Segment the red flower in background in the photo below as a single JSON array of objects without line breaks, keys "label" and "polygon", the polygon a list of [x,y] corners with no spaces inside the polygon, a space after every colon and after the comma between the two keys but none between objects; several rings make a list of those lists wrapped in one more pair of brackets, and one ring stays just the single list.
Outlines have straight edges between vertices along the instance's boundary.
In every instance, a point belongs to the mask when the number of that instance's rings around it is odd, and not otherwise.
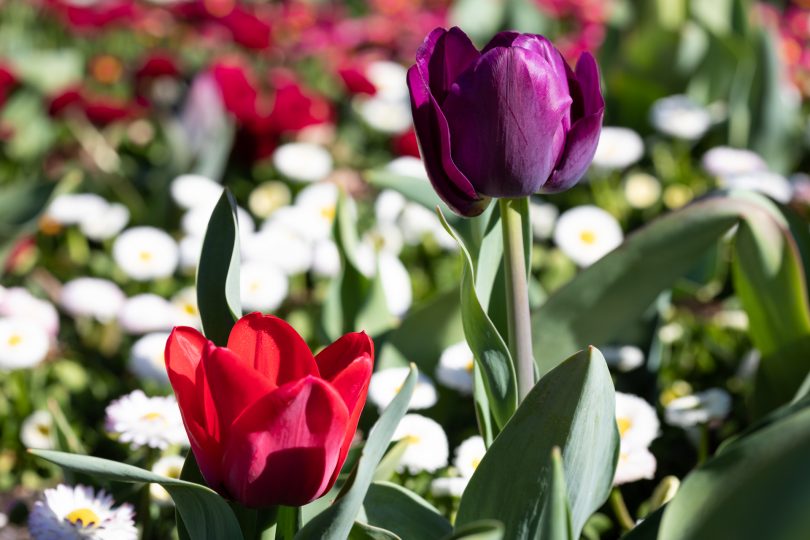
[{"label": "red flower in background", "polygon": [[134,76],[136,101],[140,106],[148,107],[153,100],[153,85],[160,80],[171,80],[180,78],[180,70],[172,55],[165,53],[155,52],[146,57],[135,71]]},{"label": "red flower in background", "polygon": [[138,114],[138,110],[132,103],[118,99],[108,97],[90,96],[82,89],[73,88],[62,92],[51,99],[48,108],[49,115],[56,117],[62,116],[72,111],[76,111],[84,115],[90,122],[102,126],[107,125],[113,122],[130,118]]},{"label": "red flower in background", "polygon": [[300,506],[320,497],[332,487],[345,460],[364,405],[373,365],[373,343],[365,333],[348,333],[315,356],[291,326],[276,317],[253,313],[239,320],[231,331],[227,347],[217,347],[193,328],[175,327],[166,345],[165,356],[168,375],[177,398],[195,457],[208,486],[249,507],[266,507],[277,505]]},{"label": "red flower in background", "polygon": [[114,23],[122,23],[133,20],[137,13],[137,7],[134,0],[113,0],[87,5],[80,5],[64,0],[45,0],[45,4],[61,16],[67,24],[77,29],[89,30],[101,28]]},{"label": "red flower in background", "polygon": [[171,8],[175,15],[192,23],[220,26],[230,31],[233,41],[249,49],[260,50],[268,48],[271,42],[270,10],[257,8],[249,9],[235,0],[192,0],[175,4]]},{"label": "red flower in background", "polygon": [[2,108],[7,98],[10,94],[17,83],[17,79],[7,66],[0,65],[0,108]]}]

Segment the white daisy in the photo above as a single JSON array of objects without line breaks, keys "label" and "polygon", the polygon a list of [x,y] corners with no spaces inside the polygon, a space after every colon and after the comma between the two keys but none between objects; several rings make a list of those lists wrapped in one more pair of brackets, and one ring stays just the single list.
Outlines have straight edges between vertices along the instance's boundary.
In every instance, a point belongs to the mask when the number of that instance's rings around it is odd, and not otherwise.
[{"label": "white daisy", "polygon": [[388,189],[380,192],[376,198],[374,205],[374,210],[377,224],[396,224],[397,220],[406,206],[407,200],[403,195],[396,191]]},{"label": "white daisy", "polygon": [[378,254],[378,266],[380,274],[381,284],[385,293],[386,303],[389,311],[394,315],[401,318],[409,309],[412,303],[412,286],[409,273],[399,258],[394,254],[383,251]]},{"label": "white daisy", "polygon": [[732,190],[738,190],[758,192],[767,196],[780,203],[786,204],[791,200],[793,193],[793,188],[788,179],[781,175],[773,172],[765,171],[757,171],[753,172],[737,174],[720,177],[718,180],[720,187]]},{"label": "white daisy", "polygon": [[170,191],[172,198],[178,206],[186,210],[190,210],[201,207],[212,209],[222,195],[223,191],[223,186],[211,179],[205,176],[196,174],[184,174],[175,178],[170,185]]},{"label": "white daisy", "polygon": [[66,312],[75,317],[92,317],[101,322],[107,322],[115,318],[126,298],[124,294],[118,286],[110,280],[86,277],[80,277],[65,283],[61,291],[59,303]]},{"label": "white daisy", "polygon": [[108,203],[103,210],[93,213],[89,213],[80,220],[79,225],[81,232],[91,240],[100,241],[106,240],[114,237],[120,233],[130,221],[130,212],[125,206],[119,203]]},{"label": "white daisy", "polygon": [[203,235],[187,235],[180,240],[179,247],[179,264],[182,269],[188,271],[195,271],[198,265],[204,240]]},{"label": "white daisy", "polygon": [[136,540],[139,535],[134,523],[134,512],[131,505],[125,503],[113,509],[114,501],[111,496],[100,490],[97,495],[92,488],[80,485],[72,487],[60,483],[56,488],[44,490],[42,500],[36,502],[28,519],[29,532],[34,540],[74,540],[78,539],[99,540]]},{"label": "white daisy", "polygon": [[419,414],[407,414],[402,418],[395,431],[392,440],[407,440],[408,444],[401,458],[397,468],[401,472],[407,469],[412,475],[423,471],[433,472],[448,465],[449,451],[448,441],[444,429],[435,421]]},{"label": "white daisy", "polygon": [[56,439],[55,435],[53,419],[50,413],[44,410],[37,410],[26,418],[22,424],[20,432],[20,438],[24,447],[38,449],[51,449],[55,448]]},{"label": "white daisy", "polygon": [[660,132],[673,137],[689,141],[699,140],[708,130],[712,122],[711,114],[708,109],[698,104],[686,95],[674,95],[660,99],[653,104],[650,113],[650,120],[653,126]]},{"label": "white daisy", "polygon": [[399,223],[405,243],[409,245],[417,245],[428,235],[435,235],[439,228],[443,228],[436,214],[421,205],[414,203],[407,203],[400,216]]},{"label": "white daisy", "polygon": [[385,167],[385,169],[395,174],[402,176],[406,176],[420,179],[427,183],[429,181],[423,161],[419,158],[411,156],[400,156],[390,161]]},{"label": "white daisy", "polygon": [[367,231],[363,236],[360,243],[367,243],[374,246],[377,251],[383,251],[395,255],[399,255],[402,250],[404,243],[401,231],[396,224],[378,222],[375,227]]},{"label": "white daisy", "polygon": [[463,441],[456,450],[456,455],[453,464],[459,472],[461,476],[468,479],[472,477],[487,451],[482,436],[475,435]]},{"label": "white daisy", "polygon": [[377,91],[376,95],[388,100],[409,100],[409,94],[407,84],[407,69],[400,64],[390,61],[372,61],[366,68],[365,73],[369,80],[375,87]]},{"label": "white daisy", "polygon": [[118,315],[118,321],[123,330],[130,334],[141,334],[170,329],[174,326],[177,318],[174,306],[167,300],[157,295],[150,293],[142,293],[129,298],[125,301]]},{"label": "white daisy", "polygon": [[61,225],[77,225],[89,216],[95,216],[103,213],[107,208],[109,203],[102,197],[98,195],[90,193],[73,194],[69,193],[59,195],[51,202],[47,209],[45,214],[47,218]]},{"label": "white daisy", "polygon": [[639,448],[648,448],[651,442],[658,436],[660,425],[655,409],[643,399],[634,395],[616,392],[616,417],[621,440],[621,449],[628,451]]},{"label": "white daisy", "polygon": [[240,295],[243,308],[247,311],[255,311],[270,312],[276,310],[282,303],[288,294],[289,286],[287,277],[284,273],[271,263],[250,261],[243,264],[240,269]]},{"label": "white daisy", "polygon": [[651,479],[654,477],[657,465],[655,457],[647,448],[637,448],[629,450],[621,450],[613,482],[615,486],[643,479]]},{"label": "white daisy", "polygon": [[33,324],[40,326],[52,337],[56,337],[59,330],[59,317],[55,307],[50,302],[35,297],[27,290],[21,287],[15,287],[6,289],[0,286],[0,317],[11,317],[28,320]]},{"label": "white daisy", "polygon": [[614,367],[621,372],[625,372],[630,371],[639,367],[644,363],[645,357],[644,353],[639,347],[628,345],[622,346],[608,346],[600,347],[600,350],[604,357],[606,362],[609,366]]},{"label": "white daisy", "polygon": [[116,240],[113,246],[113,258],[124,273],[131,278],[138,281],[146,281],[171,276],[177,268],[179,261],[179,248],[174,239],[168,233],[153,227],[142,226],[131,228],[122,233]]},{"label": "white daisy", "polygon": [[623,189],[625,197],[631,207],[638,209],[645,209],[651,207],[661,198],[662,188],[660,181],[655,177],[647,173],[637,172],[627,176],[623,183]]},{"label": "white daisy", "polygon": [[136,390],[114,401],[106,408],[106,415],[105,428],[111,434],[117,436],[119,441],[125,443],[130,443],[132,448],[138,448],[144,445],[153,448],[165,449],[171,445],[179,445],[188,446],[188,440],[178,405],[174,396],[158,397],[148,397],[140,390]]},{"label": "white daisy", "polygon": [[440,477],[432,480],[430,486],[430,492],[435,497],[446,497],[461,498],[469,482],[469,478],[459,477]]},{"label": "white daisy", "polygon": [[554,233],[554,242],[568,257],[581,267],[589,266],[620,245],[623,239],[623,234],[619,223],[611,214],[600,208],[590,205],[583,205],[571,209],[563,213],[558,220]]},{"label": "white daisy", "polygon": [[171,303],[175,311],[175,325],[195,327],[199,329],[201,326],[200,314],[197,302],[197,295],[195,287],[191,286],[180,290],[171,298]]},{"label": "white daisy", "polygon": [[284,176],[292,180],[309,183],[325,179],[333,171],[333,158],[327,149],[320,145],[312,143],[297,142],[284,144],[278,147],[273,154],[272,158],[275,168]]},{"label": "white daisy", "polygon": [[289,204],[291,200],[291,195],[289,187],[281,181],[268,181],[257,186],[250,192],[248,203],[248,208],[256,217],[264,219],[270,216],[274,211]]},{"label": "white daisy", "polygon": [[[313,259],[312,243],[282,222],[272,221],[264,225],[261,230],[251,236],[242,246],[242,253],[244,261],[254,261],[272,264],[288,275],[298,274],[307,271],[311,267]],[[278,214],[280,209],[274,216]]]},{"label": "white daisy", "polygon": [[[185,460],[182,456],[176,455],[168,455],[162,457],[155,462],[151,469],[153,473],[166,477],[175,479],[179,479]],[[172,499],[169,493],[160,484],[152,483],[149,486],[150,494],[153,500],[159,504],[164,505],[172,505]]]},{"label": "white daisy", "polygon": [[313,248],[312,259],[312,270],[315,275],[323,277],[336,277],[340,271],[340,255],[337,246],[333,240],[329,239],[325,239],[316,242]]},{"label": "white daisy", "polygon": [[335,216],[339,192],[338,185],[323,182],[308,186],[299,192],[295,199],[295,206],[307,213],[306,230],[311,240],[318,240],[330,237]]},{"label": "white daisy", "polygon": [[436,370],[436,377],[439,382],[445,386],[456,390],[465,395],[471,395],[473,391],[473,381],[474,359],[473,354],[466,341],[461,341],[446,348],[441,355]]},{"label": "white daisy", "polygon": [[[372,376],[369,384],[368,399],[378,407],[380,411],[386,408],[401,389],[409,372],[409,368],[403,367],[386,368],[376,372]],[[437,392],[431,380],[425,375],[420,373],[408,407],[411,410],[426,409],[432,407],[437,401]]]},{"label": "white daisy", "polygon": [[541,240],[547,240],[551,237],[559,215],[559,210],[553,204],[530,201],[529,209],[532,231],[534,238]]},{"label": "white daisy", "polygon": [[[181,228],[186,235],[194,236],[203,238],[207,230],[210,219],[214,209],[214,206],[201,206],[190,209],[181,219]],[[237,207],[237,221],[239,227],[240,239],[243,243],[255,230],[255,224],[249,213],[241,207]]]},{"label": "white daisy", "polygon": [[358,114],[369,127],[378,132],[392,135],[404,133],[412,127],[412,118],[409,103],[404,100],[392,100],[375,96],[371,97],[357,96],[353,102],[354,107]]},{"label": "white daisy", "polygon": [[165,332],[153,332],[145,335],[138,339],[131,347],[128,368],[137,376],[142,379],[154,381],[161,384],[168,384],[169,381],[165,365],[164,352],[169,333]]},{"label": "white daisy", "polygon": [[717,176],[726,176],[767,171],[768,168],[766,163],[760,155],[750,150],[736,148],[725,146],[719,146],[711,149],[704,154],[702,160],[702,165],[705,170],[711,174]]},{"label": "white daisy", "polygon": [[644,144],[639,134],[630,128],[606,126],[602,128],[597,148],[592,162],[596,167],[609,170],[626,168],[640,160],[644,152]]},{"label": "white daisy", "polygon": [[0,371],[31,368],[42,362],[47,356],[50,346],[50,339],[43,327],[30,323],[27,319],[12,317],[0,318]]},{"label": "white daisy", "polygon": [[705,391],[677,398],[667,403],[664,413],[665,421],[671,425],[683,428],[689,428],[697,425],[710,423],[724,419],[730,413],[732,400],[728,392],[720,388],[712,388]]}]

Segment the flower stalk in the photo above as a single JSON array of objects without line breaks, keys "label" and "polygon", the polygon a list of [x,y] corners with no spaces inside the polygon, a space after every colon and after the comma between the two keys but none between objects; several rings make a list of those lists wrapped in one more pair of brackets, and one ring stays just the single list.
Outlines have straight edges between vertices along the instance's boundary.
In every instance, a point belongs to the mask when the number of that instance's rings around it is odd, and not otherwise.
[{"label": "flower stalk", "polygon": [[514,363],[517,376],[519,402],[524,399],[535,383],[535,371],[532,347],[531,326],[526,265],[524,256],[522,217],[519,207],[522,199],[499,199],[504,249],[504,266],[505,274],[509,349]]}]

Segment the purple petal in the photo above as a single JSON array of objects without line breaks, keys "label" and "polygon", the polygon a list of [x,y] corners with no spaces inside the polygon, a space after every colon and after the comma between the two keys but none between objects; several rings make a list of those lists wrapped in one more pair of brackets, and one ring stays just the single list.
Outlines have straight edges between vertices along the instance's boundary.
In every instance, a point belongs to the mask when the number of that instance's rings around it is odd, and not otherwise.
[{"label": "purple petal", "polygon": [[595,59],[590,53],[586,52],[580,56],[576,66],[576,76],[582,93],[583,105],[583,116],[590,116],[596,114],[601,114],[604,110],[604,100],[601,92],[599,72]]},{"label": "purple petal", "polygon": [[458,76],[466,70],[480,55],[466,34],[457,27],[453,27],[448,31],[441,28],[437,28],[431,32],[417,51],[416,56],[416,63],[421,75],[428,83],[430,91],[439,103],[444,100],[451,86]]},{"label": "purple petal", "polygon": [[407,79],[409,88],[415,129],[420,150],[430,181],[440,198],[456,213],[469,217],[480,214],[488,204],[488,199],[480,197],[469,181],[453,162],[450,149],[450,133],[445,117],[431,93],[428,85],[417,66],[413,66],[409,69]]},{"label": "purple petal", "polygon": [[550,176],[563,151],[571,104],[564,62],[558,54],[548,54],[542,42],[530,43],[531,48],[515,46],[509,48],[497,47],[484,54],[471,68],[459,77],[442,106],[450,128],[454,161],[478,192],[493,197],[511,197],[526,196],[536,192]]},{"label": "purple petal", "polygon": [[480,53],[483,54],[496,47],[510,47],[516,38],[522,34],[512,31],[503,31],[495,35],[486,45]]}]

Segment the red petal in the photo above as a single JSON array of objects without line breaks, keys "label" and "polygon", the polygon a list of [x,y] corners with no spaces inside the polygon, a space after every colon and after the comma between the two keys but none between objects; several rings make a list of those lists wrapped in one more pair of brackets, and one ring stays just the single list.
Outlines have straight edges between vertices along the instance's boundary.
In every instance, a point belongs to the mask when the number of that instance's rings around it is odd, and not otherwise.
[{"label": "red petal", "polygon": [[242,414],[232,426],[223,461],[223,468],[227,471],[226,484],[230,496],[248,507],[266,507],[277,505],[300,506],[320,497],[331,487],[333,473],[336,468],[349,416],[342,399],[330,385],[319,378],[311,376],[282,386],[257,401]]},{"label": "red petal", "polygon": [[230,427],[236,419],[242,412],[259,399],[275,389],[274,385],[244,361],[228,349],[208,344],[204,353],[203,360],[204,369],[213,402],[216,409],[221,432],[221,440],[227,439]]},{"label": "red petal", "polygon": [[255,312],[242,317],[234,326],[230,334],[227,347],[238,356],[253,366],[255,370],[262,374],[275,386],[280,386],[288,382],[300,379],[309,375],[318,375],[319,371],[310,349],[297,332],[287,323],[276,317]]}]

